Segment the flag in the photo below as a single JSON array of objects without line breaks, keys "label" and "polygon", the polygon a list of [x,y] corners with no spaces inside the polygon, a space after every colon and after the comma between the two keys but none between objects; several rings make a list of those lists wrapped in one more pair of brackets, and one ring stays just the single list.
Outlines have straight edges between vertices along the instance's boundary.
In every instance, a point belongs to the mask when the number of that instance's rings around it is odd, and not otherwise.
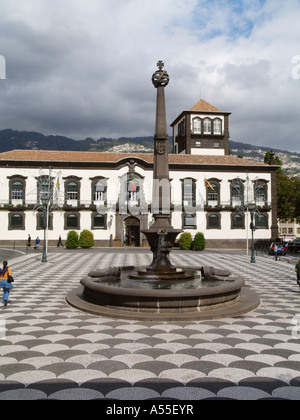
[{"label": "flag", "polygon": [[59,191],[60,191],[60,175],[62,174],[59,173],[56,179],[56,183],[55,187],[56,185],[56,190]]},{"label": "flag", "polygon": [[207,179],[205,177],[205,187],[208,188],[212,189],[214,192],[214,188],[213,187]]},{"label": "flag", "polygon": [[136,192],[136,186],[134,178],[131,180],[131,192]]}]

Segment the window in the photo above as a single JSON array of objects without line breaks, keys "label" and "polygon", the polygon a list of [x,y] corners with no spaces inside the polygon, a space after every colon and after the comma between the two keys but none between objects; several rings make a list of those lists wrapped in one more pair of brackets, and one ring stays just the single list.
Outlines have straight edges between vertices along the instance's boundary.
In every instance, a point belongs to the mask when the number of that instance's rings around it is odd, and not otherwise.
[{"label": "window", "polygon": [[139,181],[133,178],[133,179],[128,180],[126,186],[126,201],[131,204],[138,204],[138,202],[140,198],[140,188]]},{"label": "window", "polygon": [[65,186],[65,204],[72,206],[76,206],[79,204],[80,198],[81,180],[83,179],[76,176],[69,176],[65,178],[63,178],[65,181],[64,188]]},{"label": "window", "polygon": [[221,228],[220,219],[221,218],[220,214],[212,214],[208,215],[208,224],[207,228],[210,229],[219,229]]},{"label": "window", "polygon": [[181,136],[185,136],[186,130],[185,124],[185,120],[184,120],[179,124],[178,129],[178,135]]},{"label": "window", "polygon": [[205,120],[204,118],[204,134],[211,134],[212,130],[212,123],[210,119],[206,118]]},{"label": "window", "polygon": [[23,224],[23,216],[19,214],[15,214],[11,216],[11,227],[14,228],[22,228]]},{"label": "window", "polygon": [[76,202],[79,198],[79,189],[78,184],[74,182],[71,182],[67,184],[66,188],[66,192],[67,200],[76,200]]},{"label": "window", "polygon": [[232,215],[232,229],[241,229],[245,228],[245,219],[244,215],[240,214],[236,214]]},{"label": "window", "polygon": [[222,123],[221,119],[215,119],[214,122],[214,134],[217,135],[221,135],[222,133]]},{"label": "window", "polygon": [[100,229],[104,229],[106,225],[106,216],[104,215],[98,214],[93,216],[93,228],[96,229],[96,228]]},{"label": "window", "polygon": [[184,183],[183,199],[184,203],[185,204],[189,205],[193,205],[194,197],[193,186],[192,182],[188,182],[190,183]]},{"label": "window", "polygon": [[197,148],[201,148],[202,146],[202,145],[201,141],[196,141],[195,145],[196,145]]},{"label": "window", "polygon": [[[37,230],[40,230],[45,229],[45,225],[44,220],[45,222],[44,214],[38,214],[37,219]],[[54,229],[53,228],[52,223],[52,217],[49,213],[48,218],[48,227],[47,225],[48,230]]]},{"label": "window", "polygon": [[193,121],[193,133],[196,134],[201,134],[201,119],[199,118],[194,118]]},{"label": "window", "polygon": [[220,143],[218,142],[214,142],[214,148],[219,148],[220,147]]},{"label": "window", "polygon": [[66,229],[68,230],[75,229],[79,229],[79,219],[77,215],[75,214],[71,214],[66,216]]},{"label": "window", "polygon": [[93,201],[98,202],[104,202],[106,199],[106,185],[102,182],[98,181],[96,185],[95,183],[93,186]]},{"label": "window", "polygon": [[207,205],[211,206],[215,206],[219,204],[220,204],[220,185],[219,180],[215,179],[212,179],[208,180],[209,185],[207,187],[206,185],[207,197]]},{"label": "window", "polygon": [[23,200],[24,196],[24,186],[22,182],[18,181],[15,182],[11,184],[11,199],[14,200]]},{"label": "window", "polygon": [[9,216],[9,224],[8,229],[11,230],[25,230],[25,214],[23,213],[10,213]]},{"label": "window", "polygon": [[197,216],[188,214],[184,216],[184,228],[195,228],[197,225],[196,221],[196,217]]},{"label": "window", "polygon": [[194,208],[196,205],[196,180],[192,179],[185,179],[183,180],[182,181],[182,200],[183,208],[186,213],[190,214],[194,212]]},{"label": "window", "polygon": [[9,181],[9,203],[15,205],[21,204],[25,204],[26,188],[26,179],[28,178],[21,176],[23,175],[15,175],[8,177]]},{"label": "window", "polygon": [[231,183],[231,205],[234,206],[239,206],[243,205],[244,201],[244,186],[242,182],[243,181],[241,181],[236,180]]},{"label": "window", "polygon": [[267,229],[268,227],[268,216],[263,214],[259,214],[261,215],[256,215],[256,228],[259,229]]},{"label": "window", "polygon": [[254,185],[254,190],[256,205],[261,206],[263,206],[267,204],[268,200],[268,190],[267,181],[262,180],[258,180]]}]

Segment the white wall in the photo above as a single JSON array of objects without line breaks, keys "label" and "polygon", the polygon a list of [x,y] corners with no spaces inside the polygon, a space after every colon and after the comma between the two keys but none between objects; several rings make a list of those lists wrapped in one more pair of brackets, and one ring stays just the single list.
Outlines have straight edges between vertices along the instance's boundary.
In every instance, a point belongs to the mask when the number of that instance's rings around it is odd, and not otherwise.
[{"label": "white wall", "polygon": [[[230,180],[237,178],[246,179],[246,172],[220,172],[215,169],[208,172],[170,171],[170,177],[172,181],[172,202],[177,206],[172,216],[172,221],[174,228],[182,229],[182,210],[181,206],[182,194],[182,179],[191,177],[196,179],[196,185],[197,205],[199,209],[197,213],[197,229],[190,230],[193,235],[198,231],[204,232],[206,239],[245,239],[247,235],[247,230],[231,229],[231,211],[221,211],[222,223],[222,230],[207,229],[206,213],[204,211],[204,204],[206,197],[205,179],[216,178],[221,179],[221,203],[230,202]],[[98,176],[107,178],[108,194],[107,198],[109,205],[107,209],[108,215],[107,230],[99,229],[93,230],[95,240],[109,240],[110,235],[115,236],[115,210],[114,206],[117,202],[120,190],[120,178],[128,173],[128,166],[126,165],[119,170],[75,169],[61,169],[62,177],[75,176],[82,178],[81,185],[81,201],[87,203],[91,201],[91,178]],[[36,178],[40,176],[40,170],[31,168],[0,168],[0,207],[9,202],[9,176],[20,175],[27,177],[26,184],[26,202],[32,203],[37,201],[37,182]],[[0,209],[0,240],[25,240],[30,233],[33,240],[36,236],[43,237],[43,231],[36,229],[36,212],[32,210],[25,210],[25,230],[8,230],[9,209]],[[55,211],[53,215],[53,230],[49,230],[48,239],[57,241],[59,235],[65,240],[68,232],[64,230],[64,211]],[[144,189],[146,200],[150,205],[152,199],[152,170],[146,170],[136,165],[135,172],[144,177]],[[89,210],[81,211],[80,226],[81,230],[86,229],[91,230],[91,214]],[[269,181],[268,186],[269,190],[268,194],[270,202],[271,192],[271,175],[267,173],[262,174],[258,172],[250,175],[250,185],[256,179],[264,179]],[[269,229],[256,230],[255,239],[269,239],[271,235],[271,211],[269,217]],[[64,180],[62,178],[60,191],[61,205],[64,201]],[[59,170],[55,170],[51,176],[55,177]]]}]

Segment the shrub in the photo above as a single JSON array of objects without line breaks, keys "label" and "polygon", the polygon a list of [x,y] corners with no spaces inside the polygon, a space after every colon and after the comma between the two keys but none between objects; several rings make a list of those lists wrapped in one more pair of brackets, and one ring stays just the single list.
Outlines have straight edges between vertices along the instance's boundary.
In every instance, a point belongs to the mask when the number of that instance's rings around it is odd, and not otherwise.
[{"label": "shrub", "polygon": [[194,240],[192,246],[194,250],[202,251],[204,250],[206,245],[205,242],[205,238],[203,233],[199,232],[195,235]]},{"label": "shrub", "polygon": [[179,241],[179,245],[180,249],[187,250],[191,249],[192,243],[193,242],[191,233],[185,232],[180,237]]},{"label": "shrub", "polygon": [[65,245],[67,249],[74,249],[78,248],[79,244],[79,237],[77,232],[75,231],[69,231],[68,234],[67,239]]},{"label": "shrub", "polygon": [[95,245],[93,233],[88,230],[83,230],[80,235],[79,242],[79,246],[82,248],[90,248],[94,246]]}]

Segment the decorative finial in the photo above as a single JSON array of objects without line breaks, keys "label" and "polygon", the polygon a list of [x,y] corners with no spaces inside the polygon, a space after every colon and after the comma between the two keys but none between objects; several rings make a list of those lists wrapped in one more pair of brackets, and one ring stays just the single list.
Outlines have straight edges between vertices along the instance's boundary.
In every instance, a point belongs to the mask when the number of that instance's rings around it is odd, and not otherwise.
[{"label": "decorative finial", "polygon": [[159,70],[154,73],[152,77],[152,82],[155,88],[162,87],[166,87],[169,83],[169,77],[168,73],[164,70],[163,71],[164,66],[164,62],[161,60],[159,60],[157,64]]},{"label": "decorative finial", "polygon": [[158,60],[157,67],[159,68],[159,72],[160,70],[161,72],[164,67],[164,63],[161,59],[159,62]]}]

